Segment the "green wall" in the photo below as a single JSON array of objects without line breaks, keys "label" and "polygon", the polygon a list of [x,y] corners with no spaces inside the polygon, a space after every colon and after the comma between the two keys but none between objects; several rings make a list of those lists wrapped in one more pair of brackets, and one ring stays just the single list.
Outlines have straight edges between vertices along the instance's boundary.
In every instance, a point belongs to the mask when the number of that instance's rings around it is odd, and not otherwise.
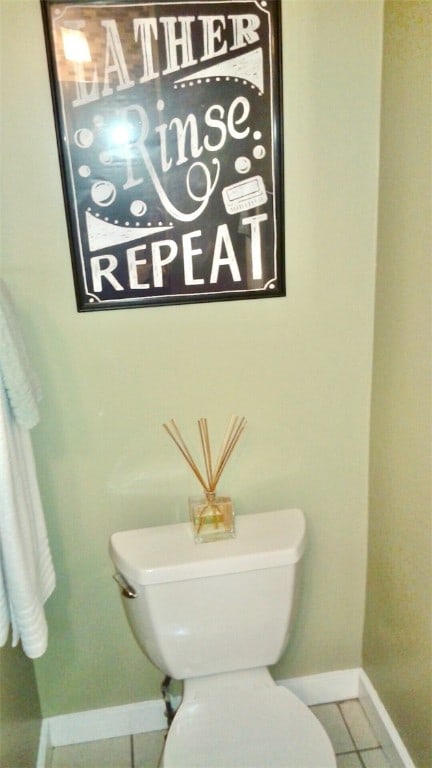
[{"label": "green wall", "polygon": [[431,252],[431,118],[432,6],[430,2],[391,2],[386,4],[383,69],[382,127],[375,344],[372,405],[369,552],[364,650],[364,665],[418,768],[432,766],[432,616],[431,593],[432,580],[431,535]]},{"label": "green wall", "polygon": [[0,768],[33,768],[36,764],[41,722],[41,712],[33,664],[23,653],[20,646],[13,648],[9,644],[0,650],[0,721],[1,727],[0,750]]},{"label": "green wall", "polygon": [[115,530],[186,519],[186,497],[198,487],[160,425],[172,416],[189,435],[196,419],[204,415],[221,430],[230,412],[248,417],[248,428],[225,475],[224,488],[233,496],[239,514],[282,506],[302,506],[308,518],[309,536],[302,600],[292,642],[275,674],[285,677],[360,666],[365,595],[368,489],[369,411],[371,380],[378,178],[382,16],[382,2],[283,1],[284,62],[287,298],[89,313],[76,312],[40,11],[38,0],[3,0],[3,173],[2,270],[18,306],[27,339],[43,383],[42,419],[32,435],[58,584],[47,606],[50,635],[48,652],[34,663],[43,716],[159,697],[160,675],[136,648],[122,613],[107,552],[108,535]]}]

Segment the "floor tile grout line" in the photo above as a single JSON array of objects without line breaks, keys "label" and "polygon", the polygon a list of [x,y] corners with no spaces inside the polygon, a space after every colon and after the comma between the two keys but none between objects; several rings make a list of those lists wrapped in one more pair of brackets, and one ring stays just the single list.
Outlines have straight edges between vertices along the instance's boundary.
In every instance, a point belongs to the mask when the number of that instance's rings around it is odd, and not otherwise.
[{"label": "floor tile grout line", "polygon": [[347,700],[336,702],[341,712],[343,718],[346,724],[356,748],[360,751],[365,751],[375,749],[383,749],[381,742],[377,735],[373,726],[368,716],[361,703],[360,699],[356,699],[359,704],[363,714],[371,732],[375,738],[377,745],[371,747],[359,748],[356,743],[347,721],[344,716],[342,706],[347,701],[353,701],[351,700]]},{"label": "floor tile grout line", "polygon": [[[370,751],[372,750],[361,750],[355,749],[350,751],[340,752],[336,753],[336,758],[349,755],[357,755],[358,758],[361,766],[361,768],[368,768],[365,765],[364,761],[363,761],[361,752]],[[374,749],[378,749],[380,748],[376,748]]]},{"label": "floor tile grout line", "polygon": [[348,723],[344,715],[341,705],[341,704],[345,702],[341,701],[343,702],[333,702],[335,703],[345,725],[354,748],[353,751],[357,752],[358,748],[355,740]]},{"label": "floor tile grout line", "polygon": [[363,753],[368,752],[376,752],[383,751],[383,747],[381,746],[377,746],[375,747],[371,747],[363,748],[359,749],[355,747],[354,749],[350,750],[339,751],[335,753],[337,757],[338,756],[342,756],[359,752]]},{"label": "floor tile grout line", "polygon": [[[359,752],[361,748],[358,745],[347,720],[344,714],[342,706],[346,701],[341,701],[336,703],[344,722],[347,728],[356,751]],[[378,740],[374,732],[372,731],[375,738],[378,743]],[[377,748],[381,746],[379,743]],[[364,766],[362,759],[361,761]],[[372,747],[366,748],[368,749]],[[362,710],[363,712],[363,707]]]},{"label": "floor tile grout line", "polygon": [[361,751],[356,749],[351,751],[339,753],[336,754],[336,758],[349,755],[357,755],[358,758],[361,765],[361,768],[367,768],[362,758]]}]

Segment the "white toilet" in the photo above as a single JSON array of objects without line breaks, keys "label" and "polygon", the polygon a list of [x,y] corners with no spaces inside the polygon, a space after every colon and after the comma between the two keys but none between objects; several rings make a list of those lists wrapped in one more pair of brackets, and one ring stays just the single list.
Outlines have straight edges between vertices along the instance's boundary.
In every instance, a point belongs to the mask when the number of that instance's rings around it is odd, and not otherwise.
[{"label": "white toilet", "polygon": [[304,551],[305,521],[301,510],[291,509],[237,516],[235,538],[200,544],[195,543],[191,524],[185,523],[114,533],[110,541],[110,552],[122,590],[122,600],[132,632],[146,655],[164,674],[184,682],[183,699],[169,730],[163,757],[163,768],[336,768],[336,759],[327,734],[309,709],[286,688],[276,685],[267,668],[278,661],[287,644],[293,603],[297,565]]}]

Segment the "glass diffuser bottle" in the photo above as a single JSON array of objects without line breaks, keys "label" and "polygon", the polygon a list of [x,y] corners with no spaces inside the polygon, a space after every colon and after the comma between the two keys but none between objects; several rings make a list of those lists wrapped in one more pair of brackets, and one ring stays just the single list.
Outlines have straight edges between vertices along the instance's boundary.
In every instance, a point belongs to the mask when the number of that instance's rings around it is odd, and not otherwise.
[{"label": "glass diffuser bottle", "polygon": [[193,527],[195,541],[199,543],[203,543],[226,538],[230,538],[235,536],[235,518],[234,507],[231,498],[228,496],[219,495],[215,492],[208,491],[202,496],[189,497],[189,505],[190,517]]}]

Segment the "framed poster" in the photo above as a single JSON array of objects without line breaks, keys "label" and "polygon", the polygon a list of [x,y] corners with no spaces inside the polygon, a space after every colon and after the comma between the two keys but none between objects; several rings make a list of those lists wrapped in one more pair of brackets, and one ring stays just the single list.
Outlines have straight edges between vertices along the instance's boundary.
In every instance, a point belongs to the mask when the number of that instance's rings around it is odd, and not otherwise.
[{"label": "framed poster", "polygon": [[283,248],[281,60],[280,0],[160,0],[155,2],[124,0],[41,0],[78,311],[189,302],[285,296]]}]

